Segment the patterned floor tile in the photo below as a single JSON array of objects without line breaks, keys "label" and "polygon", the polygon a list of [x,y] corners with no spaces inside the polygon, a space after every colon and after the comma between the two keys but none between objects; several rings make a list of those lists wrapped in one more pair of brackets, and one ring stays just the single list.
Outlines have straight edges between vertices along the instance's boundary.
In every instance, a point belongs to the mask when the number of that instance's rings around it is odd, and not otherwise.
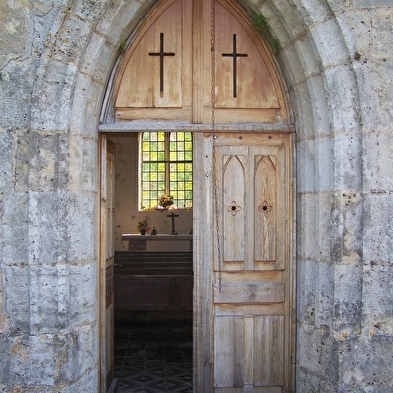
[{"label": "patterned floor tile", "polygon": [[120,320],[116,320],[115,327],[115,376],[118,381],[118,393],[143,393],[176,392],[192,393],[192,319],[190,313],[171,314],[168,319],[164,313],[135,312],[128,314],[122,314]]}]

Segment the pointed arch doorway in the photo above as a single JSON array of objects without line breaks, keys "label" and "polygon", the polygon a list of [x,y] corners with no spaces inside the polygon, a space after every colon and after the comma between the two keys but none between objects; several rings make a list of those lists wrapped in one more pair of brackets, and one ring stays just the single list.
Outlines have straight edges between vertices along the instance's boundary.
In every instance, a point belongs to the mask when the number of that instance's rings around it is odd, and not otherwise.
[{"label": "pointed arch doorway", "polygon": [[159,4],[148,16],[135,35],[108,88],[104,121],[99,130],[103,132],[188,131],[193,132],[194,194],[194,392],[293,392],[295,331],[294,320],[294,265],[292,259],[292,130],[282,82],[268,46],[251,28],[248,15],[232,1],[215,0],[213,10],[211,0],[169,0]]}]

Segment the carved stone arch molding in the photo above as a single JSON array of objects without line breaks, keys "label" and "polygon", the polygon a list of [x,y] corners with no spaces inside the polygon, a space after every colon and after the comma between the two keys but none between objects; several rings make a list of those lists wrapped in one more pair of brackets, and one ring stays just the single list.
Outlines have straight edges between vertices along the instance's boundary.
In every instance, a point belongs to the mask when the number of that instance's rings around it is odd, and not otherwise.
[{"label": "carved stone arch molding", "polygon": [[[121,123],[139,120],[161,120],[180,121],[192,124],[211,124],[211,94],[212,86],[211,39],[212,35],[211,2],[207,0],[184,1],[178,0],[168,0],[159,4],[149,12],[144,20],[132,33],[128,41],[124,41],[122,49],[126,53],[119,58],[116,66],[113,70],[107,90],[101,117],[101,123]],[[215,5],[215,44],[214,51],[215,120],[217,124],[245,123],[276,124],[284,125],[292,123],[288,96],[278,63],[266,41],[251,28],[250,21],[252,13],[248,14],[233,1],[216,0]]]}]

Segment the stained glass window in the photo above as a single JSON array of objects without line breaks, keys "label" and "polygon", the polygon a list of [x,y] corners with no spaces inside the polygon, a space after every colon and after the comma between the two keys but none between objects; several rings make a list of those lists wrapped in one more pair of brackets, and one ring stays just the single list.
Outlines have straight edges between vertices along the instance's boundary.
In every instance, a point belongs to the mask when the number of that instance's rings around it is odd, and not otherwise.
[{"label": "stained glass window", "polygon": [[192,209],[192,136],[191,132],[145,132],[140,134],[141,156],[140,176],[141,182],[140,203],[141,209],[150,209],[157,206],[162,195],[169,195],[173,196],[174,206],[178,208]]}]

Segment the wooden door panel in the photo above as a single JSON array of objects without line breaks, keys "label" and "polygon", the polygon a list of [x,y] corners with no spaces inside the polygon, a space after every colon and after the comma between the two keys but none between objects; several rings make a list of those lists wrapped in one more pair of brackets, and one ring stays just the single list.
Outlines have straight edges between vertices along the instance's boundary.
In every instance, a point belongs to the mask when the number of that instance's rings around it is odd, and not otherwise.
[{"label": "wooden door panel", "polygon": [[167,8],[136,45],[124,71],[116,102],[116,106],[120,108],[173,107],[181,107],[183,103],[182,80],[182,50],[184,46],[182,42],[182,1],[176,1]]},{"label": "wooden door panel", "polygon": [[214,354],[215,352],[214,363],[214,373],[215,387],[239,387],[244,385],[244,367],[243,363],[244,343],[244,318],[240,316],[220,316],[215,318],[214,330],[216,334],[223,338],[215,341]]},{"label": "wooden door panel", "polygon": [[264,155],[262,156],[256,156],[254,189],[255,201],[255,226],[257,233],[255,240],[255,260],[260,261],[271,261],[276,259],[276,235],[275,231],[276,213],[276,208],[273,209],[272,202],[276,200],[276,174],[275,156],[270,156]]},{"label": "wooden door panel", "polygon": [[263,315],[254,317],[254,326],[253,345],[254,349],[253,364],[254,382],[255,386],[282,386],[284,382],[284,368],[283,364],[284,360],[284,317],[281,315]]},{"label": "wooden door panel", "polygon": [[[284,269],[284,252],[287,244],[283,236],[285,228],[285,194],[281,189],[285,188],[284,177],[285,173],[284,160],[285,149],[281,146],[271,147],[217,146],[217,186],[222,202],[223,215],[219,224],[223,241],[223,270],[244,269],[249,270]],[[264,155],[259,154],[260,150],[266,150]],[[230,262],[242,262],[236,265]],[[247,247],[244,245],[247,238]]]},{"label": "wooden door panel", "polygon": [[217,287],[214,288],[214,304],[225,303],[279,303],[284,302],[284,290],[283,275],[281,271],[272,271],[264,273],[258,273],[250,271],[245,271],[241,273],[225,272],[221,272],[222,282],[222,286],[221,290]]},{"label": "wooden door panel", "polygon": [[101,212],[100,237],[100,271],[99,275],[100,279],[100,336],[101,376],[100,381],[101,385],[100,392],[106,392],[112,382],[114,374],[114,271],[114,224],[115,202],[114,194],[115,184],[115,145],[102,134],[100,140],[101,153],[100,158],[100,198],[101,204],[100,208]]},{"label": "wooden door panel", "polygon": [[[289,146],[288,140],[282,136],[240,135],[221,134],[216,137],[215,160],[217,194],[220,198],[222,214],[217,215],[220,238],[224,240],[221,245],[222,261],[218,261],[218,251],[216,251],[213,276],[216,284],[213,288],[214,318],[214,386],[216,392],[287,392],[290,369],[289,345],[290,301],[289,287],[288,212],[288,202],[290,198],[286,164]],[[218,247],[216,238],[214,246]]]},{"label": "wooden door panel", "polygon": [[[283,385],[284,363],[284,350],[281,338],[284,334],[284,317],[275,315],[265,315],[263,316],[216,316],[214,327],[215,334],[220,335],[224,338],[219,345],[215,342],[214,352],[215,388],[222,389],[229,389],[228,392],[237,391],[243,391],[244,386],[248,386],[248,391],[260,391],[258,387],[272,388],[276,391],[280,391],[279,386]],[[255,390],[250,390],[252,385]]]},{"label": "wooden door panel", "polygon": [[[138,29],[138,34],[124,58],[116,84],[114,96],[115,116],[118,121],[143,119],[156,120],[183,120],[207,123],[211,122],[212,59],[211,44],[212,35],[211,4],[209,0],[184,1],[179,0],[160,1]],[[215,1],[215,32],[214,58],[215,68],[215,118],[217,123],[259,122],[264,123],[285,123],[288,117],[280,81],[276,74],[273,60],[269,50],[250,25],[249,16],[233,1]]]},{"label": "wooden door panel", "polygon": [[[245,259],[244,248],[244,233],[246,226],[244,211],[241,207],[245,202],[245,184],[244,161],[247,155],[237,154],[238,155],[223,155],[223,192],[222,196],[223,200],[223,205],[228,213],[223,216],[223,226],[227,229],[223,234],[223,249],[224,251],[223,258],[226,263],[235,262],[240,262],[243,269]],[[235,268],[235,266],[230,266],[227,268]]]}]

